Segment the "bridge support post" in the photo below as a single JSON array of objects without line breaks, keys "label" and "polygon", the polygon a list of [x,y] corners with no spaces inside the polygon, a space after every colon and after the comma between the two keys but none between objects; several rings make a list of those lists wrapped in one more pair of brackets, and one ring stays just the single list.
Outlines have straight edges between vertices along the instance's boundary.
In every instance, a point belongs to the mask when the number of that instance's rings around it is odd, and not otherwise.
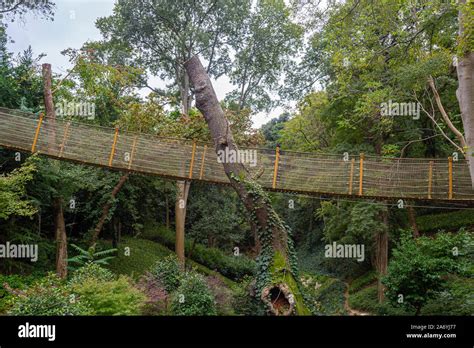
[{"label": "bridge support post", "polygon": [[115,154],[115,150],[118,136],[119,128],[117,127],[115,127],[115,130],[113,142],[110,155],[109,158],[108,166],[111,167],[112,165],[113,159]]},{"label": "bridge support post", "polygon": [[273,177],[272,188],[275,189],[276,187],[278,173],[279,165],[280,147],[278,144],[275,151],[275,155],[274,170]]},{"label": "bridge support post", "polygon": [[196,141],[193,141],[193,145],[192,149],[191,160],[190,165],[188,178],[191,179],[192,179],[193,175],[193,170],[195,158],[196,146]]},{"label": "bridge support post", "polygon": [[33,141],[31,149],[31,152],[34,153],[36,149],[37,139],[38,141],[39,134],[43,120],[44,116],[43,112],[42,114],[41,112],[36,129],[35,135]]}]

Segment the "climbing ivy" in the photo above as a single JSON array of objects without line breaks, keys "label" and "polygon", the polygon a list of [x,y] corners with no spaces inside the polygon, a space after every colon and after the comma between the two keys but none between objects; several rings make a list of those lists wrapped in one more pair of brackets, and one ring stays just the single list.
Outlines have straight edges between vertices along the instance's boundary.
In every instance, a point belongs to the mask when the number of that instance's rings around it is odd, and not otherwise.
[{"label": "climbing ivy", "polygon": [[[269,210],[269,214],[266,225],[262,226],[258,221],[257,216],[257,211],[265,206],[271,206],[270,200],[267,194],[259,184],[251,180],[246,179],[244,175],[237,176],[231,173],[231,179],[238,183],[243,184],[246,190],[247,197],[244,199],[251,199],[253,203],[253,210],[249,212],[251,222],[255,224],[257,231],[257,235],[260,242],[261,248],[260,254],[257,259],[256,288],[256,294],[258,298],[261,298],[263,290],[270,285],[284,284],[289,287],[294,297],[296,310],[297,314],[310,314],[300,281],[299,276],[297,257],[295,250],[291,228],[281,220],[274,210]],[[287,234],[285,240],[279,241],[281,244],[286,246],[286,250],[275,250],[274,245],[274,230],[280,230]],[[283,255],[283,251],[287,254],[287,258]]]}]

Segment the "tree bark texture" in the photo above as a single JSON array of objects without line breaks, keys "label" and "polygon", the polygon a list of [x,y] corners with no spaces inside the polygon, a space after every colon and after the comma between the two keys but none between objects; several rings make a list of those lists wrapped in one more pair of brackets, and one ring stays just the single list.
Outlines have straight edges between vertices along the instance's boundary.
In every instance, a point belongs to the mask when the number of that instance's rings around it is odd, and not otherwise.
[{"label": "tree bark texture", "polygon": [[458,58],[457,70],[458,82],[458,88],[456,93],[460,108],[464,131],[465,139],[467,144],[466,155],[469,162],[469,167],[473,189],[474,187],[474,63],[473,38],[474,32],[472,16],[474,9],[474,2],[470,0],[461,0],[458,2],[460,7],[459,14],[459,36],[461,43],[461,51]]},{"label": "tree bark texture", "polygon": [[185,260],[185,222],[186,216],[187,200],[189,192],[190,186],[190,182],[186,181],[177,181],[177,195],[175,205],[175,220],[176,228],[175,251],[181,266],[184,270]]},{"label": "tree bark texture", "polygon": [[65,223],[64,218],[63,203],[62,198],[58,197],[53,200],[53,205],[55,228],[55,238],[57,247],[56,250],[56,272],[59,277],[63,279],[67,278],[67,268],[68,264],[67,260],[68,256],[67,249],[67,239]]},{"label": "tree bark texture", "polygon": [[45,105],[46,117],[45,128],[48,132],[48,152],[53,153],[57,150],[56,145],[56,139],[55,124],[56,116],[53,99],[52,89],[52,75],[51,64],[46,63],[42,65],[43,87],[44,105]]}]

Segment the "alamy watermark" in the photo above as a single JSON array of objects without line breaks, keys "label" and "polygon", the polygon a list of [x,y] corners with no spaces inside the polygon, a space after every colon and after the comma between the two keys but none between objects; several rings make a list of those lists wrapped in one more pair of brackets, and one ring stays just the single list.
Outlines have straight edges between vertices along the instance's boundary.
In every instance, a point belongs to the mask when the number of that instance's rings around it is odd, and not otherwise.
[{"label": "alamy watermark", "polygon": [[325,258],[355,258],[359,262],[364,261],[365,257],[365,248],[364,244],[340,244],[333,242],[334,243],[325,245]]},{"label": "alamy watermark", "polygon": [[217,159],[218,163],[236,163],[249,164],[250,167],[255,167],[257,164],[257,150],[238,150],[230,149],[226,146],[225,150],[219,150],[217,153]]},{"label": "alamy watermark", "polygon": [[18,338],[46,338],[50,341],[55,341],[56,333],[56,325],[43,325],[31,324],[27,321],[25,324],[18,327]]},{"label": "alamy watermark", "polygon": [[38,244],[32,244],[31,245],[25,244],[15,244],[8,242],[5,244],[0,244],[0,258],[19,258],[30,259],[31,262],[36,262],[38,259]]},{"label": "alamy watermark", "polygon": [[95,118],[95,104],[88,102],[68,102],[63,100],[56,104],[56,108],[55,111],[57,116],[68,116],[83,117],[92,120]]},{"label": "alamy watermark", "polygon": [[381,112],[381,116],[411,116],[414,120],[418,120],[420,117],[420,103],[416,102],[394,102],[391,100],[389,100],[388,103],[384,102],[380,104]]}]

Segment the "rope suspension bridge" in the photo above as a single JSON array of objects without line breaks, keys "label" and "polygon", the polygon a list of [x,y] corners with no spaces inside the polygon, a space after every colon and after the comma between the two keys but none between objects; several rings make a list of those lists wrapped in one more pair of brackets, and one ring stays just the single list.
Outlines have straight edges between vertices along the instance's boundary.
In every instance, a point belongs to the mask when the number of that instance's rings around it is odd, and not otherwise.
[{"label": "rope suspension bridge", "polygon": [[[474,201],[474,190],[472,186],[467,160],[440,159],[387,158],[359,155],[335,155],[276,150],[257,148],[241,148],[255,154],[255,166],[245,166],[265,190],[325,196],[340,196],[373,199],[403,199],[419,201]],[[189,140],[160,137],[148,134],[125,132],[116,129],[58,119],[50,119],[41,115],[0,108],[0,146],[18,151],[35,153],[57,159],[118,170],[153,175],[180,180],[194,180],[216,184],[230,184],[215,152],[213,145]]]}]

